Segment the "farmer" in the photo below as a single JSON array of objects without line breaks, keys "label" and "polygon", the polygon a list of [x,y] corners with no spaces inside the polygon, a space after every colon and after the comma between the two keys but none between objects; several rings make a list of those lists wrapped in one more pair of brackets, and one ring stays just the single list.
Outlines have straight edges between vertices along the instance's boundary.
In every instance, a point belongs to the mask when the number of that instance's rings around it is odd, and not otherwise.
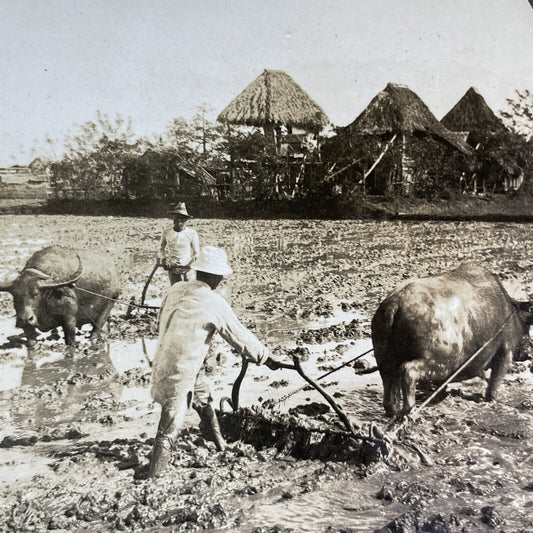
[{"label": "farmer", "polygon": [[232,273],[224,250],[211,246],[205,246],[191,267],[196,272],[196,279],[175,284],[170,290],[163,303],[159,317],[159,336],[157,349],[153,364],[152,398],[163,406],[154,445],[152,450],[148,472],[149,478],[159,474],[167,465],[171,457],[171,451],[188,408],[192,405],[201,418],[200,428],[208,440],[212,440],[219,451],[224,449],[225,445],[212,404],[211,391],[202,366],[206,357],[212,337],[216,332],[244,357],[258,364],[266,363],[273,369],[275,361],[269,358],[268,349],[247,329],[242,325],[225,299],[214,291],[224,277]]},{"label": "farmer", "polygon": [[185,226],[191,217],[187,211],[185,203],[181,202],[169,211],[169,214],[173,216],[173,228],[169,227],[164,230],[161,237],[160,248],[158,255],[158,259],[163,268],[168,271],[171,286],[178,281],[184,281],[188,279],[188,273],[190,269],[190,264],[199,256],[199,240],[196,230]]}]

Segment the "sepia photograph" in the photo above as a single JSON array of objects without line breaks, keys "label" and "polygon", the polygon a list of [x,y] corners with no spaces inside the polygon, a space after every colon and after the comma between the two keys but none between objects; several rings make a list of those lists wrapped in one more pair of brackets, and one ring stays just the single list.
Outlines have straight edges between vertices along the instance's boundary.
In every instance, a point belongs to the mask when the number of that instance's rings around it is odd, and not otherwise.
[{"label": "sepia photograph", "polygon": [[1,90],[0,125],[0,532],[113,532],[118,531],[240,533],[533,533],[533,300],[533,0],[69,0],[0,0]]}]

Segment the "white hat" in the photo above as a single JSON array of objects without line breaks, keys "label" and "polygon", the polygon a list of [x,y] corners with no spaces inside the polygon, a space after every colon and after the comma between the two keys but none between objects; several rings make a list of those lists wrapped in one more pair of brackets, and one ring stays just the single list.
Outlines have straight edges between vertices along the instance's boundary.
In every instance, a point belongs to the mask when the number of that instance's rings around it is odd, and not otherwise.
[{"label": "white hat", "polygon": [[227,261],[227,255],[223,249],[212,246],[203,247],[197,260],[191,264],[191,268],[195,270],[217,275],[225,276],[231,274],[233,271]]}]

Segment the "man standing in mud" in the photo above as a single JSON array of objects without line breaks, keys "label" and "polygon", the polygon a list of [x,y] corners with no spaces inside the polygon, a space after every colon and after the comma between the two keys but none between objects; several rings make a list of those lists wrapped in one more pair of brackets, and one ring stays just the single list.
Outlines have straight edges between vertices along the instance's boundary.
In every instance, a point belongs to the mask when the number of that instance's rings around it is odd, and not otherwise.
[{"label": "man standing in mud", "polygon": [[159,336],[157,349],[153,364],[152,398],[163,406],[149,465],[148,476],[152,477],[163,471],[170,461],[172,449],[188,408],[192,405],[201,418],[200,428],[207,439],[213,441],[219,451],[224,450],[225,444],[212,404],[211,391],[202,367],[214,334],[218,332],[238,353],[257,364],[267,363],[271,369],[275,362],[269,358],[268,350],[238,319],[226,300],[214,291],[224,277],[232,273],[224,250],[211,246],[205,246],[191,268],[196,271],[196,279],[175,284],[170,290],[163,303],[159,317]]},{"label": "man standing in mud", "polygon": [[158,259],[163,268],[168,271],[171,286],[178,281],[184,281],[188,279],[188,273],[190,269],[190,264],[199,256],[199,239],[196,231],[186,226],[190,216],[187,211],[185,203],[181,202],[168,212],[173,216],[173,227],[164,230],[161,237],[160,248],[158,255]]}]

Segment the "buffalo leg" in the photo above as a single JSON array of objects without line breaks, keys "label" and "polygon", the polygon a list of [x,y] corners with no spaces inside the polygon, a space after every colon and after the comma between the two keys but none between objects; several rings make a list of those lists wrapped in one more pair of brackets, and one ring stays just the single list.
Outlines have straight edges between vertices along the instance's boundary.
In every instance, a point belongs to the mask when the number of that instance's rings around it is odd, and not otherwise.
[{"label": "buffalo leg", "polygon": [[397,376],[393,377],[385,377],[381,375],[384,389],[383,404],[387,416],[393,416],[399,413],[400,407],[401,394],[400,393],[400,382]]},{"label": "buffalo leg", "polygon": [[427,368],[426,361],[418,359],[406,362],[401,365],[400,375],[401,385],[403,396],[403,412],[407,413],[411,411],[415,405],[416,384],[419,379],[424,376]]},{"label": "buffalo leg", "polygon": [[107,321],[114,303],[113,301],[108,301],[105,307],[98,317],[94,323],[93,328],[91,332],[91,337],[95,337],[101,333],[103,327]]},{"label": "buffalo leg", "polygon": [[75,343],[76,327],[76,322],[75,317],[65,319],[63,324],[63,328],[65,340],[65,345],[72,345]]},{"label": "buffalo leg", "polygon": [[485,396],[486,401],[494,401],[497,389],[505,376],[511,364],[513,357],[513,352],[505,347],[503,347],[497,354],[492,363],[491,368],[491,372]]}]

